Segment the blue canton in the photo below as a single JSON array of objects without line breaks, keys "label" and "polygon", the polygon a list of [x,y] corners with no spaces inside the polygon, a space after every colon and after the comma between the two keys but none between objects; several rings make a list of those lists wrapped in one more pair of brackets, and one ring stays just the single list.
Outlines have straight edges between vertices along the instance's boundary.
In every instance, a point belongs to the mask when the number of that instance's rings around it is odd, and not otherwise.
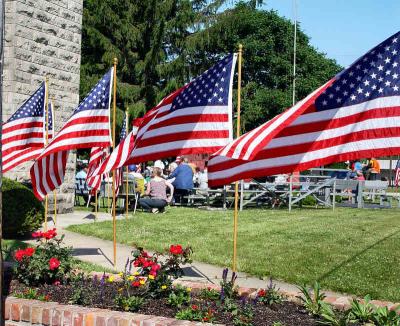
[{"label": "blue canton", "polygon": [[325,110],[334,109],[351,105],[358,104],[375,99],[384,97],[400,95],[400,32],[398,32],[374,48],[337,76],[335,82],[328,88],[316,99],[315,103],[317,110]]},{"label": "blue canton", "polygon": [[75,110],[74,113],[75,114],[85,110],[104,109],[109,109],[110,92],[113,69],[110,69],[108,73],[105,74],[102,78],[92,89],[84,99]]},{"label": "blue canton", "polygon": [[230,81],[234,55],[230,54],[195,79],[176,97],[172,103],[171,109],[172,111],[188,107],[207,106],[219,106],[228,105],[229,99]]},{"label": "blue canton", "polygon": [[45,98],[45,82],[40,87],[28,100],[24,102],[20,108],[9,118],[8,122],[10,122],[19,119],[26,118],[41,117],[45,115],[43,110],[45,106],[44,104]]},{"label": "blue canton", "polygon": [[126,114],[125,117],[123,121],[123,125],[120,133],[120,141],[126,138],[127,135],[126,122],[127,124],[126,119]]},{"label": "blue canton", "polygon": [[53,128],[53,107],[51,102],[49,102],[48,105],[48,130],[52,130]]}]

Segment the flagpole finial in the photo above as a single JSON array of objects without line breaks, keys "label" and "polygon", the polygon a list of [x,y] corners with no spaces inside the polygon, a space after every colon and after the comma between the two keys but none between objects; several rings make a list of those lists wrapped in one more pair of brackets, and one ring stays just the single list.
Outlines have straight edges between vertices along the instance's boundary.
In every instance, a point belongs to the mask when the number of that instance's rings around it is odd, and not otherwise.
[{"label": "flagpole finial", "polygon": [[118,59],[115,57],[114,56],[113,63],[115,65],[119,64],[118,63]]},{"label": "flagpole finial", "polygon": [[239,52],[242,52],[243,50],[243,46],[240,42],[239,47]]}]

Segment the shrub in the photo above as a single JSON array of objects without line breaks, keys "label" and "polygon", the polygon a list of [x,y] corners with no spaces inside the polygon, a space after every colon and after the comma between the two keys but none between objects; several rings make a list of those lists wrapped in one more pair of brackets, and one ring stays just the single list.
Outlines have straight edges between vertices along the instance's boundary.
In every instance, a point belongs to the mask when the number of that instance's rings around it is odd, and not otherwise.
[{"label": "shrub", "polygon": [[29,247],[25,249],[19,249],[14,254],[14,258],[16,262],[14,270],[15,274],[19,281],[27,285],[31,285],[59,283],[68,278],[72,268],[72,253],[71,248],[62,247],[63,236],[59,239],[56,238],[56,229],[53,229],[46,232],[36,232],[32,234],[38,243],[36,247]]},{"label": "shrub", "polygon": [[[147,280],[148,292],[150,296],[155,297],[167,296],[171,292],[173,280],[183,276],[183,271],[181,266],[191,262],[192,249],[190,247],[184,248],[180,245],[171,245],[169,249],[165,250],[164,254],[157,253],[150,255],[141,248],[133,251],[132,254],[134,258],[130,263],[128,262],[127,267],[130,265],[138,268],[138,273],[140,277]],[[130,272],[126,270],[127,274]]]},{"label": "shrub", "polygon": [[2,186],[3,202],[3,238],[13,238],[26,235],[39,228],[44,220],[44,208],[40,201],[38,201],[31,190],[22,184],[4,177]]},{"label": "shrub", "polygon": [[302,205],[307,206],[313,206],[317,205],[317,201],[313,196],[309,195],[302,200]]}]

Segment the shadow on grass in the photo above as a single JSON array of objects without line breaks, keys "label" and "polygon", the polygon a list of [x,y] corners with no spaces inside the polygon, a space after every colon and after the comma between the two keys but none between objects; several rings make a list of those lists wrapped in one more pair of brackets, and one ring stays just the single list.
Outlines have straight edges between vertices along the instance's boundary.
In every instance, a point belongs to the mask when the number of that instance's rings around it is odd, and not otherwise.
[{"label": "shadow on grass", "polygon": [[391,233],[391,234],[387,235],[379,240],[360,251],[356,253],[352,256],[349,258],[345,260],[335,267],[329,271],[318,278],[317,281],[320,282],[326,279],[346,265],[365,253],[369,250],[382,243],[388,239],[400,233],[400,228],[398,228],[397,231]]}]

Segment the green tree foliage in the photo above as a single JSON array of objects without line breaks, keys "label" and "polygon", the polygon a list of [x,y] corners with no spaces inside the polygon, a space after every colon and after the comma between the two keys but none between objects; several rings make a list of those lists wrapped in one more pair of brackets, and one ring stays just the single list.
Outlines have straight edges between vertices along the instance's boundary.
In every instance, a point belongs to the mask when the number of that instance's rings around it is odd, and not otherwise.
[{"label": "green tree foliage", "polygon": [[[244,44],[242,103],[243,114],[242,131],[247,131],[259,125],[291,105],[292,101],[293,25],[290,21],[279,16],[276,12],[259,9],[260,0],[253,0],[240,2],[221,0],[144,0],[140,1],[128,0],[84,0],[81,82],[81,96],[85,95],[103,73],[111,66],[113,56],[118,58],[118,107],[122,110],[129,106],[131,118],[141,116],[162,98],[208,68],[220,58],[230,52],[235,52],[239,43]],[[299,29],[297,47],[297,61],[296,98],[301,99],[341,70],[335,61],[328,59],[309,44],[309,38]],[[118,125],[122,123],[123,115],[120,111],[117,118]]]},{"label": "green tree foliage", "polygon": [[[208,1],[204,0],[143,0],[139,1],[131,0],[85,0],[83,15],[82,49],[81,86],[80,91],[81,97],[85,95],[95,83],[101,75],[107,71],[111,65],[115,56],[118,60],[117,74],[118,80],[118,107],[122,110],[129,106],[131,118],[138,117],[155,105],[160,98],[159,92],[167,88],[174,90],[188,78],[182,68],[184,43],[188,35],[195,32],[207,18],[215,14],[218,9],[225,1],[221,0]],[[179,76],[171,85],[165,76]]]},{"label": "green tree foliage", "polygon": [[[275,11],[269,11],[261,10],[250,4],[241,3],[234,8],[227,10],[219,15],[212,26],[190,36],[187,40],[187,45],[191,54],[193,75],[207,68],[225,53],[237,52],[238,44],[242,43],[244,47],[243,60],[243,69],[242,108],[243,112],[242,125],[242,132],[249,131],[279,113],[292,104],[293,35],[294,25],[288,20],[279,16]],[[334,60],[328,59],[309,44],[309,38],[298,28],[297,49],[296,99],[298,100],[306,96],[316,88],[334,76],[341,69]]]}]

